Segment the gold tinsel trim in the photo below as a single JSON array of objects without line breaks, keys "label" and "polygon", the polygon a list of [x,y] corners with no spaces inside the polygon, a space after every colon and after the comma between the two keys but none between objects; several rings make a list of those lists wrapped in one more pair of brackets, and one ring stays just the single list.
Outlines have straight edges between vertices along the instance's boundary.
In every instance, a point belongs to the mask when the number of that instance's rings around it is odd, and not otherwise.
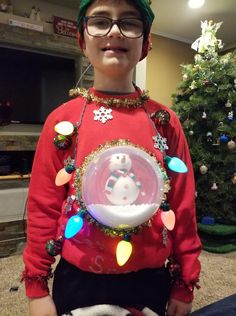
[{"label": "gold tinsel trim", "polygon": [[114,97],[108,98],[102,98],[95,95],[88,90],[84,88],[78,88],[74,89],[71,89],[69,92],[70,97],[75,97],[79,96],[84,98],[87,99],[88,103],[95,102],[98,104],[100,104],[104,105],[108,107],[125,108],[136,108],[141,107],[148,99],[149,101],[149,95],[148,91],[143,91],[138,98],[112,98]]}]

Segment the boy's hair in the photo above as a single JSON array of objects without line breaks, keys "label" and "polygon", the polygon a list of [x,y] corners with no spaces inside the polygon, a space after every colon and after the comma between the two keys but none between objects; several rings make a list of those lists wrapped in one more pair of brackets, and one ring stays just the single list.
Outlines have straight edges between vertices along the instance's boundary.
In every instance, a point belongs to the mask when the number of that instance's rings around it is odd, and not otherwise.
[{"label": "boy's hair", "polygon": [[[134,0],[130,1],[128,0],[126,1],[132,4],[137,8],[141,15],[144,25],[144,43],[147,40],[151,29],[151,26],[155,16],[150,6],[151,1],[149,0]],[[80,3],[78,18],[77,22],[79,34],[80,34],[81,38],[83,38],[84,27],[83,24],[83,20],[86,14],[88,7],[92,4],[94,0],[81,0]]]}]

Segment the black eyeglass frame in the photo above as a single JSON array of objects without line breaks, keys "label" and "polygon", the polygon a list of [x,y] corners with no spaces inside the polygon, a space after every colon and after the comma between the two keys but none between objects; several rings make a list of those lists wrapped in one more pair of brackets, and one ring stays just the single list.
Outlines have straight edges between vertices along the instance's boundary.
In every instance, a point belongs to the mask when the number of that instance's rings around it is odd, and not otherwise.
[{"label": "black eyeglass frame", "polygon": [[[112,19],[108,17],[101,16],[97,16],[93,15],[94,16],[86,16],[84,17],[85,27],[88,34],[93,37],[104,37],[108,35],[112,28],[115,24],[117,25],[121,34],[125,37],[131,39],[136,39],[142,37],[144,34],[144,27],[143,20],[140,18],[123,18],[116,20]],[[89,33],[88,28],[88,20],[92,18],[103,18],[109,21],[111,24],[107,32],[103,35],[93,35]],[[139,36],[133,37],[126,36],[122,31],[120,24],[124,20],[137,20],[142,22],[143,28],[142,32]]]}]

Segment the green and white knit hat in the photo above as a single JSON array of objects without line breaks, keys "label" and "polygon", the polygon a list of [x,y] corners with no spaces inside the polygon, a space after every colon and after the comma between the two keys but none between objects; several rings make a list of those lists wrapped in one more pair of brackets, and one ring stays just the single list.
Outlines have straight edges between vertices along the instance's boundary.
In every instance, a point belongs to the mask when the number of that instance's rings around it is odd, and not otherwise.
[{"label": "green and white knit hat", "polygon": [[[132,0],[132,2],[139,11],[141,15],[142,19],[144,23],[144,42],[147,40],[151,29],[151,26],[155,16],[150,6],[151,2],[150,0]],[[83,39],[83,30],[84,32],[83,24],[83,20],[86,14],[88,7],[92,4],[94,0],[81,0],[80,2],[78,18],[77,22],[79,34]]]}]

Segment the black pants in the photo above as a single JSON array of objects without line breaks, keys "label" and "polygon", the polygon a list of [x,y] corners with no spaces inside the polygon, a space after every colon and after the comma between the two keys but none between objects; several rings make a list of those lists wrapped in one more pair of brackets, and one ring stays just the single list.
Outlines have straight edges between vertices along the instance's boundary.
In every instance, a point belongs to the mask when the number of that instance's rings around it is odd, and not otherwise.
[{"label": "black pants", "polygon": [[170,277],[168,272],[165,268],[149,269],[145,269],[137,272],[133,272],[125,274],[97,274],[83,271],[72,265],[62,258],[57,266],[54,274],[53,291],[53,297],[57,310],[58,315],[65,313],[77,308],[86,307],[99,304],[110,304],[124,307],[127,306],[133,307],[142,306],[146,306],[156,312],[160,316],[164,316],[166,304],[169,296],[170,288]]}]

